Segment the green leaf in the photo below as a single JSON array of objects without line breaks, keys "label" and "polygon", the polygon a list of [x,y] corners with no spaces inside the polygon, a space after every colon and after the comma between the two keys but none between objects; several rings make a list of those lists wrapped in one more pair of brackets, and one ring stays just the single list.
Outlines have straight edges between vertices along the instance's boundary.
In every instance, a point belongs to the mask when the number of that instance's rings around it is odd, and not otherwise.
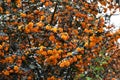
[{"label": "green leaf", "polygon": [[102,80],[102,78],[98,75],[96,75],[96,79],[97,78],[100,80]]},{"label": "green leaf", "polygon": [[103,71],[105,69],[103,67],[99,66],[95,67],[95,70],[98,71]]},{"label": "green leaf", "polygon": [[88,77],[86,77],[86,80],[92,80],[92,78]]},{"label": "green leaf", "polygon": [[84,77],[86,75],[84,74],[80,74],[80,77]]},{"label": "green leaf", "polygon": [[101,62],[100,65],[103,65],[108,63],[105,61]]},{"label": "green leaf", "polygon": [[108,60],[110,59],[110,56],[106,56],[105,59]]}]

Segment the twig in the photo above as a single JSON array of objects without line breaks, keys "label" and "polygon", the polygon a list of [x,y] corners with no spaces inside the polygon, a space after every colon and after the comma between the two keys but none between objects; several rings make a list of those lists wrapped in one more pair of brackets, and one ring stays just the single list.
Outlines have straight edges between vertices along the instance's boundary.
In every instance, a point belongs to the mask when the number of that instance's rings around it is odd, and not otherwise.
[{"label": "twig", "polygon": [[57,2],[55,5],[55,8],[51,18],[50,24],[52,24],[54,17],[55,13],[57,9]]}]

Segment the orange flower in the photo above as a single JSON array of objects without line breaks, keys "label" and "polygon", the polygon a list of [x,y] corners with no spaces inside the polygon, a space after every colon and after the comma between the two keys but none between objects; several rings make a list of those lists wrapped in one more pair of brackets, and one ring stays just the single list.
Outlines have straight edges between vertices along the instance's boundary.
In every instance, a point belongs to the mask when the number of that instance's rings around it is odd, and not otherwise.
[{"label": "orange flower", "polygon": [[76,50],[79,52],[84,51],[84,48],[77,47]]},{"label": "orange flower", "polygon": [[55,41],[55,36],[53,35],[52,34],[49,38],[50,41]]},{"label": "orange flower", "polygon": [[67,68],[70,64],[70,62],[68,61],[67,62],[66,60],[65,65]]},{"label": "orange flower", "polygon": [[58,52],[60,55],[63,51],[64,50],[58,50]]},{"label": "orange flower", "polygon": [[47,1],[45,4],[46,8],[47,7],[49,6],[49,2]]},{"label": "orange flower", "polygon": [[[103,27],[102,29],[101,27],[98,31],[99,33],[100,31],[100,33],[104,31]],[[105,24],[103,23],[102,25],[102,23],[99,25],[103,26]]]},{"label": "orange flower", "polygon": [[88,61],[92,61],[91,60],[90,56],[89,58],[87,58]]},{"label": "orange flower", "polygon": [[40,22],[36,23],[36,26],[41,27],[45,26],[44,25],[44,23],[43,22]]},{"label": "orange flower", "polygon": [[63,28],[58,28],[59,33],[60,32],[63,32]]},{"label": "orange flower", "polygon": [[13,73],[14,71],[12,69],[8,72]]},{"label": "orange flower", "polygon": [[8,75],[7,76],[10,74],[9,71],[5,70],[4,72],[3,70],[4,75]]},{"label": "orange flower", "polygon": [[12,57],[14,60],[16,58],[16,54],[13,54]]},{"label": "orange flower", "polygon": [[8,0],[5,2],[10,3],[11,3],[11,0]]},{"label": "orange flower", "polygon": [[82,15],[82,14],[77,12],[75,15],[77,17],[81,17]]},{"label": "orange flower", "polygon": [[81,67],[80,72],[84,72],[85,70],[86,69],[82,68]]},{"label": "orange flower", "polygon": [[4,46],[0,45],[0,49],[4,48],[2,47]]},{"label": "orange flower", "polygon": [[31,0],[32,3],[36,1],[35,0]]},{"label": "orange flower", "polygon": [[95,36],[90,36],[90,41],[97,42],[97,40]]},{"label": "orange flower", "polygon": [[39,27],[35,27],[30,31],[33,32],[39,32]]},{"label": "orange flower", "polygon": [[55,27],[50,30],[53,31],[55,33],[57,33],[57,28]]},{"label": "orange flower", "polygon": [[47,25],[46,28],[46,30],[50,30],[52,27],[49,25]]},{"label": "orange flower", "polygon": [[16,0],[16,3],[19,4],[20,4],[21,0]]},{"label": "orange flower", "polygon": [[8,57],[9,63],[13,63],[13,61],[14,61],[12,57]]},{"label": "orange flower", "polygon": [[48,78],[46,79],[48,80],[55,80],[57,79],[53,76]]},{"label": "orange flower", "polygon": [[20,70],[19,69],[19,67],[18,66],[14,66],[13,70],[14,69],[16,71]]},{"label": "orange flower", "polygon": [[112,80],[118,80],[116,78],[112,78]]},{"label": "orange flower", "polygon": [[29,28],[27,29],[32,29],[34,24],[32,23],[34,22],[29,22],[27,26]]},{"label": "orange flower", "polygon": [[28,76],[27,80],[32,80],[32,76]]},{"label": "orange flower", "polygon": [[104,8],[104,13],[108,12],[107,11],[107,8]]},{"label": "orange flower", "polygon": [[72,54],[73,53],[69,52],[68,51],[67,56],[71,56]]},{"label": "orange flower", "polygon": [[25,33],[29,33],[30,31],[31,30],[27,27],[25,27]]},{"label": "orange flower", "polygon": [[77,68],[81,68],[81,65],[79,64],[75,64],[75,65]]},{"label": "orange flower", "polygon": [[64,67],[68,67],[70,64],[69,60],[65,60],[66,61],[62,61],[60,64],[60,67],[63,68]]},{"label": "orange flower", "polygon": [[94,20],[94,18],[92,17],[88,17],[89,22],[90,21]]},{"label": "orange flower", "polygon": [[45,19],[45,16],[44,15],[40,17],[40,19],[41,21]]},{"label": "orange flower", "polygon": [[103,39],[102,35],[101,37],[100,35],[98,38],[98,41],[102,41]]},{"label": "orange flower", "polygon": [[43,51],[43,49],[40,49],[36,51],[37,54],[41,54]]},{"label": "orange flower", "polygon": [[24,59],[25,61],[26,57],[24,55],[21,57],[23,61]]},{"label": "orange flower", "polygon": [[47,55],[47,52],[46,51],[42,51],[41,54],[45,56]]},{"label": "orange flower", "polygon": [[106,1],[100,1],[100,3],[104,6],[106,6]]},{"label": "orange flower", "polygon": [[45,2],[45,0],[40,0],[40,2]]},{"label": "orange flower", "polygon": [[8,36],[4,36],[3,38],[4,40],[8,40],[10,38]]},{"label": "orange flower", "polygon": [[[70,6],[68,5],[67,4],[66,9],[70,11],[74,9]],[[64,0],[66,1],[68,0]]]},{"label": "orange flower", "polygon": [[6,14],[10,14],[10,12],[6,10],[5,14],[6,12]]},{"label": "orange flower", "polygon": [[81,59],[82,57],[82,55],[77,55],[77,57],[76,55],[77,59]]},{"label": "orange flower", "polygon": [[5,46],[4,50],[7,51],[9,50],[9,46]]},{"label": "orange flower", "polygon": [[92,33],[92,30],[90,30],[86,28],[84,30],[85,33]]},{"label": "orange flower", "polygon": [[70,58],[69,61],[71,64],[74,62],[72,58]]},{"label": "orange flower", "polygon": [[69,37],[68,33],[61,33],[61,38],[66,41],[67,39],[68,41]]},{"label": "orange flower", "polygon": [[35,15],[36,14],[39,14],[40,11],[38,10],[34,10]]},{"label": "orange flower", "polygon": [[0,13],[3,13],[3,9],[4,8],[0,7]]},{"label": "orange flower", "polygon": [[21,4],[21,0],[16,0],[17,6],[19,9],[22,5]]},{"label": "orange flower", "polygon": [[54,52],[52,50],[48,50],[47,52],[48,54],[52,54]]},{"label": "orange flower", "polygon": [[87,27],[86,26],[86,23],[85,22],[81,22],[82,29],[83,28]]},{"label": "orange flower", "polygon": [[65,43],[63,45],[64,48],[67,48],[68,45]]},{"label": "orange flower", "polygon": [[84,45],[86,47],[88,47],[88,41],[86,41]]},{"label": "orange flower", "polygon": [[67,36],[63,35],[61,37],[63,40],[67,40],[68,39]]},{"label": "orange flower", "polygon": [[61,44],[57,43],[56,44],[56,49],[57,49],[61,48]]},{"label": "orange flower", "polygon": [[57,61],[56,56],[51,56],[48,58],[46,58],[45,62],[46,62],[50,65],[56,65],[57,63]]},{"label": "orange flower", "polygon": [[74,63],[75,62],[77,61],[77,57],[75,56],[72,58]]},{"label": "orange flower", "polygon": [[77,34],[79,33],[77,29],[74,29],[73,32],[75,35],[79,35]]},{"label": "orange flower", "polygon": [[60,67],[63,68],[64,67],[64,63],[60,63]]},{"label": "orange flower", "polygon": [[20,16],[24,18],[26,17],[26,14],[24,13],[20,13]]},{"label": "orange flower", "polygon": [[113,1],[114,0],[107,0],[109,3]]},{"label": "orange flower", "polygon": [[87,3],[83,3],[85,4],[85,8],[88,8],[89,4]]},{"label": "orange flower", "polygon": [[91,48],[95,46],[97,44],[94,42],[90,42],[89,48],[90,47]]},{"label": "orange flower", "polygon": [[0,56],[4,56],[4,52],[0,51]]},{"label": "orange flower", "polygon": [[15,9],[13,9],[14,12],[18,12],[17,11],[16,7]]}]

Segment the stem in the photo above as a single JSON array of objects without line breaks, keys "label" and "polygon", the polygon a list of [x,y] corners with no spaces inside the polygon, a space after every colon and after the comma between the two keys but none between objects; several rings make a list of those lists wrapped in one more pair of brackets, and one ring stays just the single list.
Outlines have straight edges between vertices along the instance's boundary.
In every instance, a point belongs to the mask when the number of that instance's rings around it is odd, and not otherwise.
[{"label": "stem", "polygon": [[56,2],[55,7],[55,8],[51,18],[50,24],[52,24],[54,17],[55,13],[57,9],[57,5],[58,5]]}]

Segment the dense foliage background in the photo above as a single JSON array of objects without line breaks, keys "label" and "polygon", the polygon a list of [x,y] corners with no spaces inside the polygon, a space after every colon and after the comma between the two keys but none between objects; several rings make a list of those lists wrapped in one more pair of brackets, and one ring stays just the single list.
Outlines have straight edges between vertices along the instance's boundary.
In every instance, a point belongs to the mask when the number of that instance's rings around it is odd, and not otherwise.
[{"label": "dense foliage background", "polygon": [[119,60],[120,54],[120,45],[117,41],[120,37],[120,29],[113,33],[112,30],[115,27],[112,25],[106,25],[106,16],[102,16],[97,17],[97,14],[104,13],[108,10],[112,11],[108,17],[110,17],[114,13],[119,6],[113,3],[112,4],[112,0],[2,0],[0,3],[0,80],[115,80],[120,79],[120,65],[115,65],[120,63],[120,58]]}]

